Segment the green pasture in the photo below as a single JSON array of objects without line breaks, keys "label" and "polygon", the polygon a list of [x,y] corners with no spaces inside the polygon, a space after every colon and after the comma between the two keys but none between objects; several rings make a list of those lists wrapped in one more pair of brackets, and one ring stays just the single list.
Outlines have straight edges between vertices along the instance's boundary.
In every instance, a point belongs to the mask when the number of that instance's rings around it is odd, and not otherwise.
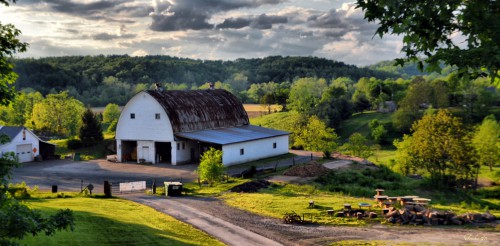
[{"label": "green pasture", "polygon": [[[57,210],[68,208],[73,211],[75,219],[75,226],[74,231],[60,231],[50,238],[44,235],[32,236],[31,235],[19,242],[22,244],[31,245],[154,245],[223,245],[218,240],[191,226],[146,206],[122,199],[114,198],[109,199],[84,197],[72,197],[68,198],[33,198],[25,201],[30,207],[41,211],[46,215],[54,214]],[[51,195],[41,195],[46,197]]]}]

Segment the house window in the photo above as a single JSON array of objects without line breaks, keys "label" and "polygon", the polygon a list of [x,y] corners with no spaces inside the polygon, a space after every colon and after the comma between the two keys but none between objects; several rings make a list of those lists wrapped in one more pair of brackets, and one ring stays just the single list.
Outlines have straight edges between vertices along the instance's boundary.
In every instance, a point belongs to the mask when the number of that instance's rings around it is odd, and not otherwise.
[{"label": "house window", "polygon": [[242,149],[244,148],[240,149],[240,155],[244,155],[244,149]]},{"label": "house window", "polygon": [[135,113],[131,113],[130,115],[130,119],[135,119]]},{"label": "house window", "polygon": [[160,119],[160,114],[158,113],[155,114],[155,119]]},{"label": "house window", "polygon": [[180,150],[180,143],[177,143],[177,150]]},{"label": "house window", "polygon": [[184,151],[185,147],[185,143],[182,143],[182,148]]},{"label": "house window", "polygon": [[277,143],[273,143],[273,148],[276,149],[277,147]]}]

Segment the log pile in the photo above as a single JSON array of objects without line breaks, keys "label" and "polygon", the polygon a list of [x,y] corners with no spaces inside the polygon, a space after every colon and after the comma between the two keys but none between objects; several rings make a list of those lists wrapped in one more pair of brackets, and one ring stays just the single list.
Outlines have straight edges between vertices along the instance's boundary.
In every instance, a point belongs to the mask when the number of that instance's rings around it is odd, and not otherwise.
[{"label": "log pile", "polygon": [[469,223],[485,223],[492,222],[496,220],[495,216],[488,211],[482,214],[478,213],[469,213],[458,215],[450,211],[440,211],[428,209],[423,206],[418,205],[416,206],[406,206],[401,209],[389,208],[385,216],[385,217],[389,223],[423,225],[461,225]]}]

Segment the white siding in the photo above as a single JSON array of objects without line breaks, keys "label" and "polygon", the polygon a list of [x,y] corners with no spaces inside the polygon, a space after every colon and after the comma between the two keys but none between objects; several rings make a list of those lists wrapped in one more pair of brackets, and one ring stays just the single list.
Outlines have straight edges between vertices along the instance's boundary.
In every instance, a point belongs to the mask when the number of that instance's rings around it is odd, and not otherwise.
[{"label": "white siding", "polygon": [[[172,148],[173,152],[177,152],[175,154],[176,158],[174,163],[171,164],[175,164],[174,165],[182,163],[187,163],[191,161],[191,149],[194,149],[195,158],[199,156],[199,148],[197,143],[193,141],[180,141],[178,142],[173,143]],[[179,149],[177,148],[177,144],[179,144]]]},{"label": "white siding", "polygon": [[[118,122],[116,132],[116,140],[149,140],[161,142],[170,142],[174,140],[174,138],[171,124],[165,111],[155,99],[145,92],[139,93],[130,100],[123,109]],[[155,115],[159,113],[161,118],[156,120]],[[130,114],[135,114],[135,119],[131,119]]]},{"label": "white siding", "polygon": [[[30,144],[31,144],[30,153],[25,153],[25,156],[31,155],[31,157],[27,158],[26,158],[22,161],[25,162],[33,161],[35,156],[39,155],[39,140],[37,136],[29,130],[25,129],[26,137],[23,141],[23,131],[22,131],[8,143],[4,144],[5,145],[0,145],[0,150],[1,154],[8,152],[14,152],[17,156],[18,145],[24,145],[24,148],[25,147]],[[32,151],[36,148],[36,152]],[[19,153],[20,156],[23,153]]]},{"label": "white siding", "polygon": [[[123,140],[138,141],[137,150],[137,159],[143,159],[147,162],[155,163],[155,146],[154,142],[173,142],[174,138],[171,124],[165,111],[159,103],[155,99],[145,92],[140,92],[131,99],[122,110],[117,126],[115,139],[116,139],[118,148],[117,153],[117,157],[118,161],[122,161],[122,154],[121,145]],[[157,114],[160,114],[160,119],[155,118]],[[132,119],[130,114],[134,114],[135,117]],[[173,160],[175,160],[175,156],[173,155]]]},{"label": "white siding", "polygon": [[[288,135],[271,138],[263,139],[258,140],[227,145],[222,146],[223,154],[223,161],[224,165],[228,166],[236,164],[248,162],[265,158],[288,153]],[[245,154],[241,155],[241,149],[243,149]],[[276,143],[276,148],[272,148],[274,143]]]}]

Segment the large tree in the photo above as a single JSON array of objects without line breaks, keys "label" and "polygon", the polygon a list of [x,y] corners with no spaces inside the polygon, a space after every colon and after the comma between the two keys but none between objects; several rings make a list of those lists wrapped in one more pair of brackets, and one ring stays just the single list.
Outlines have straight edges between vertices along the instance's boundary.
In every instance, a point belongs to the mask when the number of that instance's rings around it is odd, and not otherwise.
[{"label": "large tree", "polygon": [[[42,216],[40,212],[31,209],[24,204],[18,202],[12,196],[8,195],[9,183],[9,179],[13,168],[18,165],[14,153],[8,152],[0,156],[0,245],[17,245],[16,240],[22,239],[25,235],[29,234],[36,235],[42,232],[49,236],[54,234],[56,230],[69,229],[73,229],[74,219],[71,210],[61,210],[55,214],[49,217]],[[14,96],[14,89],[8,85],[14,82],[17,76],[12,70],[12,66],[6,59],[15,53],[26,49],[27,44],[21,42],[18,38],[20,31],[11,25],[4,25],[0,22],[0,105],[8,105],[10,101]],[[0,144],[3,144],[10,139],[4,135],[0,137]],[[0,0],[0,4],[9,5],[9,2],[16,2],[12,1]]]},{"label": "large tree", "polygon": [[349,138],[347,143],[342,146],[343,149],[350,155],[359,157],[363,158],[367,158],[371,156],[373,153],[368,143],[368,140],[360,133],[357,132],[352,134]]},{"label": "large tree", "polygon": [[43,97],[41,93],[37,92],[19,92],[14,98],[11,102],[9,106],[0,106],[0,121],[7,125],[24,125],[31,120],[33,109],[34,104],[42,101]]},{"label": "large tree", "polygon": [[[498,76],[498,70],[500,66],[500,2],[496,0],[423,0],[419,1],[409,0],[357,0],[357,7],[364,10],[365,20],[378,22],[379,26],[375,33],[382,37],[387,34],[401,35],[403,39],[403,46],[402,50],[406,55],[406,59],[397,59],[399,64],[412,60],[419,60],[424,57],[424,62],[429,65],[429,70],[440,71],[439,64],[443,61],[449,65],[458,66],[460,75],[471,76],[476,76],[485,72],[492,78]],[[465,42],[456,37],[461,35],[465,38]],[[423,63],[419,62],[419,67],[423,68]]]},{"label": "large tree", "polygon": [[288,107],[291,109],[303,114],[309,115],[313,114],[314,109],[320,101],[324,90],[328,88],[328,85],[325,79],[309,78],[302,78],[295,81],[290,89],[290,93],[288,101]]},{"label": "large tree", "polygon": [[81,116],[85,110],[85,108],[81,102],[69,96],[67,92],[62,92],[57,94],[50,94],[41,102],[34,105],[33,109],[32,122],[35,129],[57,134],[64,136],[76,136],[81,125]]},{"label": "large tree", "polygon": [[412,132],[411,136],[405,135],[403,142],[396,141],[395,144],[398,149],[398,156],[404,158],[397,160],[405,163],[398,163],[407,170],[413,170],[427,172],[430,176],[431,180],[437,185],[448,187],[456,185],[456,180],[463,181],[463,185],[468,181],[472,181],[476,173],[475,152],[471,142],[471,137],[459,118],[452,116],[447,110],[438,110],[437,114],[427,114],[412,126]]},{"label": "large tree", "polygon": [[477,129],[474,135],[473,139],[473,143],[476,150],[478,154],[478,159],[479,163],[485,165],[489,166],[491,172],[493,169],[493,165],[500,163],[500,125],[495,119],[494,115],[490,115],[484,119],[481,125]]},{"label": "large tree", "polygon": [[326,151],[331,152],[337,147],[337,143],[338,137],[333,128],[329,128],[327,125],[316,116],[309,117],[307,122],[304,126],[300,127],[297,124],[294,134],[294,145],[302,147],[304,150],[317,151]]},{"label": "large tree", "polygon": [[121,111],[120,110],[119,106],[117,104],[109,103],[105,108],[103,112],[103,123],[110,123],[114,121],[119,119]]},{"label": "large tree", "polygon": [[[13,72],[13,66],[8,60],[8,58],[17,53],[26,51],[28,44],[21,41],[18,37],[21,33],[21,31],[11,24],[4,24],[0,22],[0,105],[8,105],[10,101],[14,98],[15,94],[15,89],[9,85],[13,84],[17,78],[17,74]],[[6,6],[9,6],[9,2],[15,2],[15,0],[10,1],[6,0],[0,0],[0,7],[2,3]]]}]

